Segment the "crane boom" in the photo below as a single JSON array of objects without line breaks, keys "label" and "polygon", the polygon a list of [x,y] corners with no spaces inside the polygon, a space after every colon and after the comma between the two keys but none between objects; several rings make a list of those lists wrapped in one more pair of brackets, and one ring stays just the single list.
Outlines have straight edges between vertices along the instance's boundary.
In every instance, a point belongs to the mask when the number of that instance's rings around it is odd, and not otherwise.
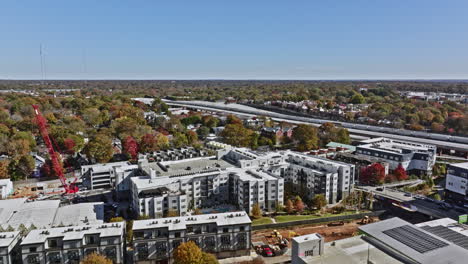
[{"label": "crane boom", "polygon": [[59,178],[65,190],[65,194],[75,193],[78,191],[78,187],[72,183],[67,183],[65,175],[64,175],[62,166],[59,160],[59,157],[56,151],[55,151],[47,129],[47,121],[44,117],[39,110],[39,105],[31,105],[34,109],[37,124],[42,137],[47,147],[48,151],[52,164],[52,168]]}]

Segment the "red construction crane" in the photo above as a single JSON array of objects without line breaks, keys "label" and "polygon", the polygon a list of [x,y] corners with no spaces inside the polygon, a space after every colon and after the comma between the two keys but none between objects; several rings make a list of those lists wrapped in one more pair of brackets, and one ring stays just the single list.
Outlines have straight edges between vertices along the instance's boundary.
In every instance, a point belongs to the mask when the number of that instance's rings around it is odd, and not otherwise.
[{"label": "red construction crane", "polygon": [[75,185],[76,177],[73,183],[67,183],[65,175],[64,175],[62,166],[59,160],[59,154],[55,151],[47,129],[47,121],[44,117],[39,110],[39,105],[32,105],[35,111],[36,121],[37,124],[42,137],[47,147],[48,151],[52,164],[52,168],[59,178],[65,190],[66,195],[67,194],[75,193],[80,189]]}]

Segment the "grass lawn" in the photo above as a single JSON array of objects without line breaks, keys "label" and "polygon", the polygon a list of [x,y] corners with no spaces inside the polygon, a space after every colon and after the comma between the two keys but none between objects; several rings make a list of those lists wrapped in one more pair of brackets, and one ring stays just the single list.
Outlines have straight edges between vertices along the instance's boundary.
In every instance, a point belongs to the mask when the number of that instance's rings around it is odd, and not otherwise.
[{"label": "grass lawn", "polygon": [[259,225],[268,224],[272,223],[272,222],[271,218],[267,217],[263,217],[261,218],[252,220],[252,225]]},{"label": "grass lawn", "polygon": [[287,222],[303,220],[307,220],[312,219],[326,217],[334,216],[345,215],[355,214],[357,212],[343,212],[345,213],[337,214],[333,214],[329,213],[318,216],[314,214],[310,215],[288,215],[276,216],[275,219],[277,223]]}]

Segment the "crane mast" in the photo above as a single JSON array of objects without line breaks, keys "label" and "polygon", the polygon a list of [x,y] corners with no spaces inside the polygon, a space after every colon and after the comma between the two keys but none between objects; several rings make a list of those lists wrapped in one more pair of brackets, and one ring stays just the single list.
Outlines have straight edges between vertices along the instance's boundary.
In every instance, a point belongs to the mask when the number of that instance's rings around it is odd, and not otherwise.
[{"label": "crane mast", "polygon": [[78,187],[72,183],[67,183],[65,175],[64,175],[62,166],[59,160],[59,156],[56,151],[55,151],[47,129],[47,121],[44,117],[39,110],[39,105],[31,105],[34,109],[35,113],[36,121],[37,124],[42,137],[47,147],[48,151],[52,164],[52,168],[59,178],[65,190],[66,194],[76,193],[78,191]]}]

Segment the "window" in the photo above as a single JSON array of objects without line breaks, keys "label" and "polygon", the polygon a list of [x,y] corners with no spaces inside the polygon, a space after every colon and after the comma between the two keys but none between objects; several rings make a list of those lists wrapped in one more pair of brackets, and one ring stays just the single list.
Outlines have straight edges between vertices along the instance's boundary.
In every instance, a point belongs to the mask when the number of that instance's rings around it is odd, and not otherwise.
[{"label": "window", "polygon": [[40,263],[39,256],[38,254],[34,254],[32,255],[28,255],[27,258],[27,263],[30,264],[38,264]]},{"label": "window", "polygon": [[58,247],[58,241],[55,239],[49,239],[48,242],[48,247],[50,248],[54,248]]},{"label": "window", "polygon": [[59,252],[51,252],[53,253],[49,253],[47,256],[49,263],[54,264],[61,264],[61,256]]},{"label": "window", "polygon": [[175,232],[174,236],[177,238],[180,238],[181,237],[181,233],[179,232]]},{"label": "window", "polygon": [[306,250],[304,253],[305,257],[312,256],[314,256],[314,251],[312,250]]},{"label": "window", "polygon": [[229,228],[223,228],[223,233],[228,233],[229,232]]},{"label": "window", "polygon": [[80,259],[78,250],[71,250],[73,251],[68,251],[67,253],[67,257],[69,261],[69,263],[79,263],[79,261]]},{"label": "window", "polygon": [[30,254],[31,253],[37,252],[37,248],[35,247],[30,247],[29,250]]},{"label": "window", "polygon": [[241,226],[240,229],[241,233],[243,231],[245,231],[245,227],[243,226]]},{"label": "window", "polygon": [[139,244],[136,246],[137,256],[139,260],[147,260],[149,255],[148,249],[148,245],[146,243],[144,244]]}]

